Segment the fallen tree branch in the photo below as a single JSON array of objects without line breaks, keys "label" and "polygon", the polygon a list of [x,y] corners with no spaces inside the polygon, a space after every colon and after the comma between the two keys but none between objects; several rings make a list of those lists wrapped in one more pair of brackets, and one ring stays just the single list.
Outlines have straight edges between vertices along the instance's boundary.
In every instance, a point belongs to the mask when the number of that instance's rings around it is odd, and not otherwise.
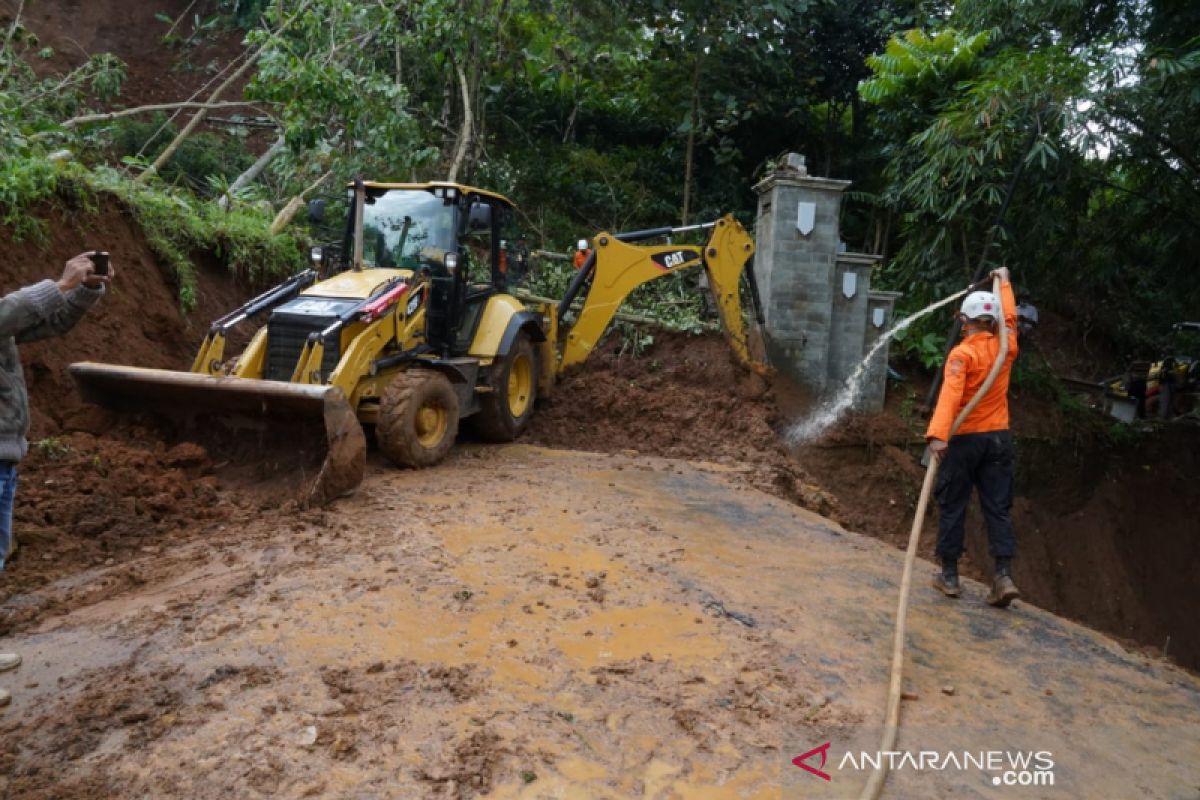
[{"label": "fallen tree branch", "polygon": [[219,207],[223,210],[228,208],[232,195],[255,180],[262,172],[269,163],[283,148],[285,144],[285,137],[281,132],[277,139],[248,169],[238,176],[218,200]]},{"label": "fallen tree branch", "polygon": [[[20,20],[24,10],[25,0],[20,0],[17,10],[7,31],[5,36],[4,43],[5,48],[9,47],[20,25]],[[0,72],[0,86],[4,85],[12,65],[16,60],[15,53],[10,60],[5,61],[2,72]]]},{"label": "fallen tree branch", "polygon": [[179,17],[174,21],[166,33],[162,36],[160,41],[164,41],[168,39],[182,20],[192,9],[196,4],[197,0],[192,0],[192,1]]},{"label": "fallen tree branch", "polygon": [[277,215],[270,226],[270,235],[276,235],[289,223],[304,203],[305,196],[314,191],[334,174],[333,170],[329,170],[303,191],[291,199]]},{"label": "fallen tree branch", "polygon": [[[201,108],[175,138],[159,155],[152,165],[136,178],[134,182],[142,182],[162,168],[170,159],[182,143],[186,140],[205,118],[207,114],[207,108]],[[274,41],[268,38],[259,48],[246,58],[244,63],[214,90],[207,100],[206,105],[217,102],[221,94],[246,73]],[[288,28],[291,23],[307,10],[312,0],[307,0],[283,23],[275,34],[278,35]]]},{"label": "fallen tree branch", "polygon": [[178,102],[146,105],[117,111],[83,115],[66,120],[61,125],[65,128],[72,128],[82,125],[97,122],[104,122],[145,113],[160,111],[186,109],[201,109],[205,110],[252,105],[251,101],[219,101],[206,103],[202,102],[182,101]]},{"label": "fallen tree branch", "polygon": [[277,130],[281,126],[276,122],[268,122],[257,120],[241,120],[228,118],[212,117],[210,116],[207,121],[212,124],[226,125],[236,127],[271,129]]}]

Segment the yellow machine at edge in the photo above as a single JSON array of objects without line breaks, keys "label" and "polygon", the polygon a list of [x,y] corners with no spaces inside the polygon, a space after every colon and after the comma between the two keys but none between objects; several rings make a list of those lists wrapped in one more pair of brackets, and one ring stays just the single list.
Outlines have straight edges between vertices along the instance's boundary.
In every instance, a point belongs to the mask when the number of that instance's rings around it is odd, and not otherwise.
[{"label": "yellow machine at edge", "polygon": [[[705,268],[723,328],[739,361],[762,373],[767,367],[751,358],[738,287],[745,271],[757,306],[752,273],[743,270],[755,247],[746,232],[730,215],[707,225],[595,235],[591,254],[559,303],[523,302],[506,290],[510,266],[517,263],[515,209],[507,197],[481,189],[452,183],[394,184],[359,181],[349,187],[350,212],[341,246],[314,249],[314,265],[212,323],[188,373],[84,362],[70,367],[85,399],[117,411],[146,411],[169,416],[200,414],[323,428],[326,453],[302,500],[319,503],[354,489],[362,480],[367,445],[361,426],[373,425],[378,449],[398,466],[424,467],[438,463],[452,447],[462,420],[487,441],[511,441],[527,427],[538,398],[548,396],[562,370],[585,361],[631,290],[655,278],[697,266]],[[269,315],[237,357],[226,355],[226,340],[233,327],[260,315]],[[705,245],[638,244],[692,230],[709,230]],[[573,323],[560,338],[560,322],[573,316]]]}]

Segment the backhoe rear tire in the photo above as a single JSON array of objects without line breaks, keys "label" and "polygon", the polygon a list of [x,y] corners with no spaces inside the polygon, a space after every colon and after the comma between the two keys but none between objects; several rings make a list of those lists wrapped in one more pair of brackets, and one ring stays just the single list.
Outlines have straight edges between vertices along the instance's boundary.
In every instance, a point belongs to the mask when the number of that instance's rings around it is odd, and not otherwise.
[{"label": "backhoe rear tire", "polygon": [[538,372],[538,362],[535,348],[528,335],[522,333],[517,338],[508,354],[491,366],[490,384],[493,390],[480,397],[480,411],[471,420],[473,429],[484,439],[495,442],[511,442],[526,428],[533,414],[537,394]]},{"label": "backhoe rear tire", "polygon": [[459,412],[457,396],[448,378],[441,373],[429,369],[411,368],[397,375],[388,386],[381,397],[376,430],[377,444],[386,457],[398,466],[418,468],[431,466],[441,461],[453,445],[458,432]]}]

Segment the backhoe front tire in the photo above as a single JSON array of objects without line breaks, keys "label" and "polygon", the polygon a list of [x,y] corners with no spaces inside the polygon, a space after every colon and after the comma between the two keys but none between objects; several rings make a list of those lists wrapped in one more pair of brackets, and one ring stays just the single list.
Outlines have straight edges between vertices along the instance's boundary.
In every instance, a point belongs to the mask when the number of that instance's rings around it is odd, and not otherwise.
[{"label": "backhoe front tire", "polygon": [[458,432],[459,412],[457,396],[448,378],[441,373],[429,369],[411,368],[397,375],[388,386],[381,398],[376,430],[377,444],[386,457],[398,466],[418,468],[431,466],[441,461],[453,445]]},{"label": "backhoe front tire", "polygon": [[533,414],[537,394],[538,366],[536,351],[528,335],[522,332],[517,338],[508,354],[491,366],[490,384],[493,390],[480,397],[480,411],[471,420],[474,430],[484,439],[495,442],[511,442],[526,428]]}]

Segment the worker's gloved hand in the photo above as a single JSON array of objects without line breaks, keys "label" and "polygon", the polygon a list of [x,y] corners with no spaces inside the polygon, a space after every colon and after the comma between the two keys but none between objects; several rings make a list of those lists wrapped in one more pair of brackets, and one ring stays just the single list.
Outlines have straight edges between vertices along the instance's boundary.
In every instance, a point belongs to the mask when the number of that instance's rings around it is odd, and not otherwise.
[{"label": "worker's gloved hand", "polygon": [[940,461],[944,456],[948,446],[947,442],[934,438],[930,438],[928,441],[928,447],[933,456]]},{"label": "worker's gloved hand", "polygon": [[993,278],[998,278],[1003,282],[1010,282],[1010,273],[1007,267],[1001,267],[994,270],[990,273]]}]

